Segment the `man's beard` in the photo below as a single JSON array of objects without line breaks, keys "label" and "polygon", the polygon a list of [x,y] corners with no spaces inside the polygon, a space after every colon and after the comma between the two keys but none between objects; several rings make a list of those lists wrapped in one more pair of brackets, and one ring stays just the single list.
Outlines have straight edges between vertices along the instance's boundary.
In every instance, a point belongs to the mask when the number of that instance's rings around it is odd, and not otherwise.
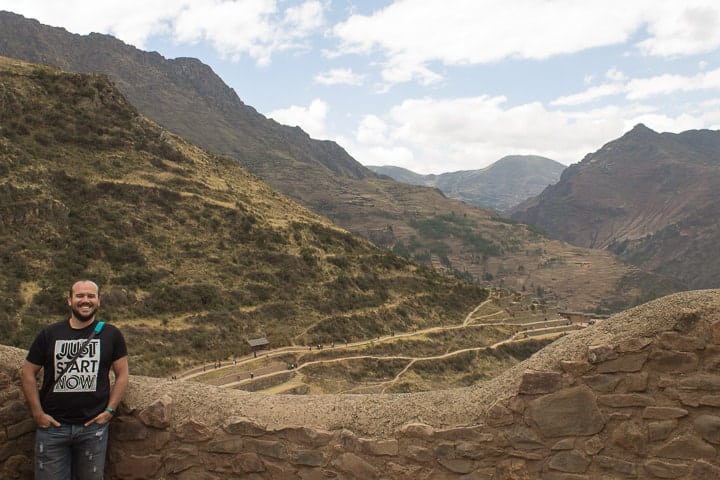
[{"label": "man's beard", "polygon": [[92,308],[92,310],[87,314],[82,314],[77,307],[74,307],[70,310],[72,310],[74,317],[78,320],[82,322],[85,322],[93,318],[96,313],[97,309],[97,307]]}]

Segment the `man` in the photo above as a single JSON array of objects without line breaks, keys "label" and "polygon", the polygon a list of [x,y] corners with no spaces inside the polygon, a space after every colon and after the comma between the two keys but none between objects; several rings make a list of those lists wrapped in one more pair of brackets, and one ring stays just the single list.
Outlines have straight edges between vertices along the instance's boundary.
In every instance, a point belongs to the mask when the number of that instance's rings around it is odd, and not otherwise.
[{"label": "man", "polygon": [[[21,371],[23,390],[33,417],[37,424],[35,448],[35,480],[102,480],[108,439],[108,425],[125,392],[128,382],[127,348],[122,333],[113,325],[105,325],[76,356],[81,347],[97,328],[96,316],[100,303],[99,287],[93,281],[79,280],[71,287],[67,301],[70,312],[69,319],[49,325],[38,334],[31,346]],[[42,387],[38,393],[36,376],[41,368],[44,370]],[[115,383],[110,386],[109,369],[114,371]]]}]

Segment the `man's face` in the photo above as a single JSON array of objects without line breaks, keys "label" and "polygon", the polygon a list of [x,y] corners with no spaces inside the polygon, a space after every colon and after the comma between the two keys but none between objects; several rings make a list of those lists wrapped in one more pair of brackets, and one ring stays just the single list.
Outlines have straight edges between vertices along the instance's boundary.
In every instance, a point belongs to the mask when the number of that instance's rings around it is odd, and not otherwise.
[{"label": "man's face", "polygon": [[93,318],[100,305],[100,301],[98,293],[98,288],[95,283],[88,281],[81,281],[74,284],[71,290],[71,294],[68,300],[68,304],[75,318],[81,322],[85,322]]}]

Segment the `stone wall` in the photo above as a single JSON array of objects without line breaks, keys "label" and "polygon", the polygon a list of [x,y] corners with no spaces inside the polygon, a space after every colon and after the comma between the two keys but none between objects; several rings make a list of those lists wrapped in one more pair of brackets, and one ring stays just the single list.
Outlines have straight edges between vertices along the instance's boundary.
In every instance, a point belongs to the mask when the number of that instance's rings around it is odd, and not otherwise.
[{"label": "stone wall", "polygon": [[[671,296],[603,321],[588,329],[564,337],[503,376],[479,387],[446,392],[442,395],[418,394],[377,396],[275,397],[180,382],[132,377],[130,390],[113,422],[106,478],[113,479],[380,479],[539,479],[547,480],[648,479],[720,479],[720,291],[706,291]],[[30,478],[34,426],[23,400],[17,370],[25,352],[0,346],[0,479]]]}]

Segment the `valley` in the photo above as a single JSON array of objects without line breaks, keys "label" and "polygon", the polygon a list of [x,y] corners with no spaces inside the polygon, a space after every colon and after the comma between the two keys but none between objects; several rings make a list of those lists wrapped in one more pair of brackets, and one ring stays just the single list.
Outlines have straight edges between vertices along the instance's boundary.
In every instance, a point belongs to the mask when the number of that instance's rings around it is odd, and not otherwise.
[{"label": "valley", "polygon": [[569,320],[556,308],[551,308],[529,298],[497,291],[472,310],[459,324],[431,327],[409,332],[391,332],[372,339],[350,342],[340,339],[321,345],[297,345],[266,350],[236,358],[227,358],[184,371],[172,377],[182,381],[192,381],[229,388],[272,394],[398,393],[468,386],[497,375],[568,332],[584,328],[587,324]]}]

